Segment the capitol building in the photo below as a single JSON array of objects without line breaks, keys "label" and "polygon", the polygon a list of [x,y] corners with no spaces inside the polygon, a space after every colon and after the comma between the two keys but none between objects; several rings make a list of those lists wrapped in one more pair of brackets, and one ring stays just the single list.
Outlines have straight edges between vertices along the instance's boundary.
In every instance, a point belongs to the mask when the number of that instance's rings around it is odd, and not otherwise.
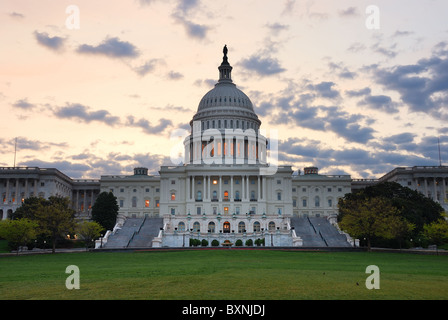
[{"label": "capitol building", "polygon": [[74,180],[54,168],[0,168],[0,192],[2,199],[0,206],[0,218],[5,219],[21,205],[25,198],[32,196],[60,196],[69,197],[79,218],[89,218],[96,198],[101,192],[113,192],[120,208],[116,226],[105,235],[101,245],[107,248],[140,247],[188,247],[190,239],[206,240],[210,247],[215,239],[219,245],[234,245],[239,239],[244,246],[249,241],[263,240],[265,246],[354,246],[354,240],[339,230],[336,223],[338,200],[354,190],[381,181],[394,181],[419,191],[438,202],[448,211],[447,195],[448,167],[418,167],[396,168],[378,180],[354,180],[350,175],[320,175],[317,167],[307,167],[302,171],[294,172],[291,166],[280,166],[270,160],[270,154],[277,151],[265,132],[249,97],[234,84],[232,77],[232,67],[228,61],[226,46],[222,62],[218,68],[219,74],[218,82],[199,102],[198,108],[190,123],[190,135],[184,139],[184,160],[182,165],[161,167],[158,175],[148,175],[148,168],[135,168],[133,174],[101,176],[99,180]]}]

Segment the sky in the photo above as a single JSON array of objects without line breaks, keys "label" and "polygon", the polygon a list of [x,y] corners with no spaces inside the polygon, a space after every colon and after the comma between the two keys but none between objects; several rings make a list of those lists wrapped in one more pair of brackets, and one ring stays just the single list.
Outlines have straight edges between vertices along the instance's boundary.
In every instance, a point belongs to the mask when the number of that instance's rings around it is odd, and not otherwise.
[{"label": "sky", "polygon": [[318,166],[321,174],[349,174],[354,178],[378,178],[398,166],[439,166],[439,144],[442,164],[448,165],[448,3],[444,0],[397,0],[391,1],[365,0],[231,0],[227,1],[197,0],[69,0],[1,0],[0,5],[0,108],[2,116],[0,123],[0,166],[34,166],[58,169],[74,179],[98,179],[103,175],[131,174],[134,167],[148,167],[151,174],[157,174],[161,165],[173,165],[170,155],[181,141],[176,131],[187,129],[201,99],[217,83],[223,45],[227,45],[234,83],[250,97],[268,138],[275,129],[278,133],[279,165],[290,165],[296,171],[308,166]]}]

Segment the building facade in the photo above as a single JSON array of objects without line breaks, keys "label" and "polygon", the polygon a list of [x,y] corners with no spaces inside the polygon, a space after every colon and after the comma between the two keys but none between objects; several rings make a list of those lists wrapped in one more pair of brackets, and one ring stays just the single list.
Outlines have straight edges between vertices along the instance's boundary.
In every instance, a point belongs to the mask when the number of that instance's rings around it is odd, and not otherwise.
[{"label": "building facade", "polygon": [[305,168],[303,172],[293,172],[291,166],[277,166],[270,162],[269,155],[274,151],[264,133],[249,97],[236,87],[232,79],[232,67],[229,63],[225,46],[223,61],[218,68],[219,79],[215,87],[204,95],[190,123],[190,134],[184,139],[184,160],[182,165],[161,167],[158,175],[148,175],[148,168],[135,168],[133,175],[113,175],[103,176],[98,180],[74,180],[56,169],[28,168],[0,168],[0,193],[2,197],[0,216],[5,219],[18,208],[27,197],[36,196],[47,198],[51,196],[62,196],[70,198],[78,217],[89,219],[94,201],[100,192],[112,192],[117,198],[119,206],[119,224],[130,218],[163,217],[163,231],[157,241],[160,246],[184,246],[186,233],[204,239],[220,236],[241,236],[245,239],[256,239],[262,237],[270,244],[287,246],[298,245],[301,240],[291,227],[291,217],[325,217],[334,220],[338,213],[338,200],[354,190],[383,181],[394,181],[419,191],[438,202],[448,211],[448,167],[424,167],[396,168],[378,180],[352,180],[349,175],[320,175],[316,167]]}]

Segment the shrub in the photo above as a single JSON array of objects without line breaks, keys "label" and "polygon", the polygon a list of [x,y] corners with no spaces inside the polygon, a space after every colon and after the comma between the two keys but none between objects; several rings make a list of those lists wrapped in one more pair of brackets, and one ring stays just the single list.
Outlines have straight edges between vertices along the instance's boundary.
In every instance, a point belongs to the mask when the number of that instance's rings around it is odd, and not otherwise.
[{"label": "shrub", "polygon": [[247,241],[246,239],[245,245],[248,246],[253,246],[253,240],[252,239],[248,239]]},{"label": "shrub", "polygon": [[212,241],[211,245],[215,247],[219,246],[219,241],[215,239],[215,240]]},{"label": "shrub", "polygon": [[236,246],[238,247],[243,246],[243,243],[241,239],[237,239],[239,240],[236,240],[235,245]]},{"label": "shrub", "polygon": [[201,242],[201,246],[206,247],[207,247],[209,243],[208,242],[206,239],[203,239]]}]

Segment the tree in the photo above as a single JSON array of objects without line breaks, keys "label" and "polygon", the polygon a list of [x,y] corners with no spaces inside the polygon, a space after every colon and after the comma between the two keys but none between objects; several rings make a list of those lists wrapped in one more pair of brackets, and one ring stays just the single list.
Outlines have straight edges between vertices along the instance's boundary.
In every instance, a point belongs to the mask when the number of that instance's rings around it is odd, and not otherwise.
[{"label": "tree", "polygon": [[75,228],[75,222],[74,218],[75,214],[74,210],[70,208],[70,202],[69,198],[56,197],[52,196],[48,200],[41,203],[37,208],[36,212],[34,212],[35,219],[38,224],[40,233],[48,235],[52,240],[53,245],[52,248],[52,252],[55,253],[56,241],[65,235],[73,232]]},{"label": "tree", "polygon": [[447,242],[448,242],[448,222],[443,218],[442,218],[437,221],[431,223],[424,226],[424,236],[434,243],[437,246],[439,246]]},{"label": "tree", "polygon": [[26,198],[20,207],[16,209],[16,210],[9,218],[13,220],[24,218],[30,219],[33,220],[35,219],[35,213],[40,205],[44,204],[47,200],[41,197],[29,197],[31,198]]},{"label": "tree", "polygon": [[379,197],[375,197],[344,203],[348,200],[341,200],[339,204],[340,216],[339,224],[340,228],[356,238],[366,238],[368,246],[368,251],[371,251],[371,241],[373,237],[382,237],[388,239],[393,238],[394,236],[393,226],[399,225],[400,221],[399,210],[393,206],[391,204],[389,200]]},{"label": "tree", "polygon": [[11,220],[4,220],[0,222],[0,237],[6,239],[10,247],[17,249],[17,254],[18,254],[20,246],[25,246],[29,242],[37,238],[37,230],[38,224],[34,221],[24,218],[23,219]]},{"label": "tree", "polygon": [[97,222],[104,227],[105,230],[112,230],[115,226],[118,213],[119,207],[117,203],[117,199],[112,192],[102,192],[98,197],[95,202],[92,208],[92,219]]},{"label": "tree", "polygon": [[103,228],[99,223],[90,221],[84,221],[80,223],[78,223],[76,230],[77,234],[81,236],[85,242],[86,246],[86,251],[90,244],[91,245],[95,239],[99,237],[104,229]]}]

